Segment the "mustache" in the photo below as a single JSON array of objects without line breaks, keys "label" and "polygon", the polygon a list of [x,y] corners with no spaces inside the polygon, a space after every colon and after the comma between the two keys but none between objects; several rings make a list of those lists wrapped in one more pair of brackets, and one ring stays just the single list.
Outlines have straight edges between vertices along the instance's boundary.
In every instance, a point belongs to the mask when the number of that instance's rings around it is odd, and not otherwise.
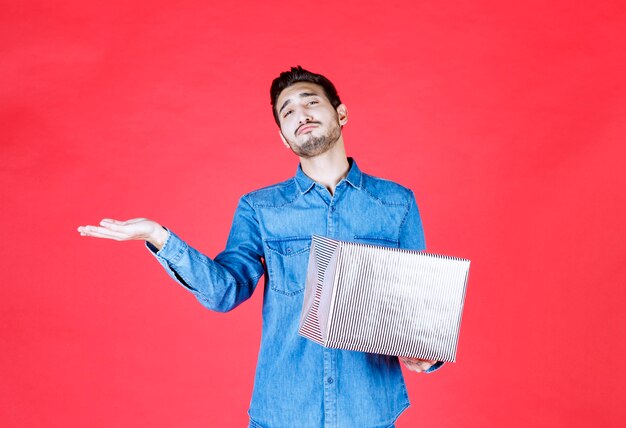
[{"label": "mustache", "polygon": [[298,127],[295,131],[294,135],[298,136],[297,135],[302,127],[311,125],[312,124],[316,124],[320,125],[322,123],[318,122],[306,122]]}]

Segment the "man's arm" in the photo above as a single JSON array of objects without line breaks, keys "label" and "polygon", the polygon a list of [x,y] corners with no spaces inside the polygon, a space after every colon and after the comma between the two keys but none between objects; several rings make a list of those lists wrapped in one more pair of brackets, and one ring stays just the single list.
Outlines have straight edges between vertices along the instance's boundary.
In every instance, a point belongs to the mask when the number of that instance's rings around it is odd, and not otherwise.
[{"label": "man's arm", "polygon": [[83,235],[120,241],[129,240],[144,240],[148,248],[171,277],[194,294],[203,305],[210,309],[223,312],[232,309],[251,296],[264,270],[261,260],[263,253],[261,236],[254,208],[242,197],[236,211],[226,249],[213,260],[191,247],[172,232],[165,229],[156,222],[144,218],[128,220],[124,222],[105,218],[98,226],[82,226],[77,229]]},{"label": "man's arm", "polygon": [[411,191],[408,208],[400,229],[399,244],[400,248],[411,250],[424,251],[426,248],[425,238],[421,219],[416,201],[413,193]]}]

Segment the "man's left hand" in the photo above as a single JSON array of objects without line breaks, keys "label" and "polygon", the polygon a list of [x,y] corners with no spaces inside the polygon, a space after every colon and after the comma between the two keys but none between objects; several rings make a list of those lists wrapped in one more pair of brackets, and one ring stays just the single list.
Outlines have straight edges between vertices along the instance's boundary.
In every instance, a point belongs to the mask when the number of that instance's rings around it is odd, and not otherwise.
[{"label": "man's left hand", "polygon": [[420,373],[427,371],[427,370],[438,361],[434,360],[430,360],[420,359],[408,357],[399,357],[400,361],[405,365],[408,370],[413,371]]}]

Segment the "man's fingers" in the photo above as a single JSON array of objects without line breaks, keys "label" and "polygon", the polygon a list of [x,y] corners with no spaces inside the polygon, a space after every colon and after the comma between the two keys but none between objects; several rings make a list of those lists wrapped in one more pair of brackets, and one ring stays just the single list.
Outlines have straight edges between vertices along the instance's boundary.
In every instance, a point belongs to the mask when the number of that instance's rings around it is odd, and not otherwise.
[{"label": "man's fingers", "polygon": [[101,220],[100,224],[104,223],[108,223],[120,225],[127,223],[125,222],[113,219],[107,218],[105,218]]},{"label": "man's fingers", "polygon": [[419,366],[417,366],[412,362],[409,360],[403,360],[403,362],[406,368],[411,371],[415,371],[417,372],[421,371]]},{"label": "man's fingers", "polygon": [[119,232],[123,231],[123,229],[124,223],[119,221],[111,222],[103,220],[100,223],[101,226],[111,231]]},{"label": "man's fingers", "polygon": [[418,358],[406,357],[400,357],[403,361],[420,362],[424,362],[432,364],[434,364],[438,361],[436,360],[431,360]]},{"label": "man's fingers", "polygon": [[104,221],[106,223],[120,225],[125,225],[134,224],[148,219],[145,218],[134,218],[123,221],[107,218],[105,218],[101,220],[101,225]]},{"label": "man's fingers", "polygon": [[409,370],[417,372],[422,372],[426,370],[420,363],[410,362],[410,361],[406,363],[405,364]]},{"label": "man's fingers", "polygon": [[130,219],[122,223],[125,224],[133,224],[141,222],[147,220],[146,218],[132,218],[134,219]]},{"label": "man's fingers", "polygon": [[424,372],[430,368],[436,361],[432,360],[428,360],[406,357],[400,357],[400,359],[410,371],[420,372]]},{"label": "man's fingers", "polygon": [[126,234],[122,233],[113,231],[103,227],[91,226],[85,226],[83,227],[79,227],[78,230],[82,236],[89,236],[94,237],[111,239],[120,240],[125,240],[130,237]]},{"label": "man's fingers", "polygon": [[121,221],[109,218],[105,218],[101,220],[99,225],[89,225],[77,227],[82,236],[89,236],[101,238],[105,238],[119,240],[136,240],[143,239],[150,234],[150,231],[154,228],[153,223],[144,218],[136,218],[125,221]]}]

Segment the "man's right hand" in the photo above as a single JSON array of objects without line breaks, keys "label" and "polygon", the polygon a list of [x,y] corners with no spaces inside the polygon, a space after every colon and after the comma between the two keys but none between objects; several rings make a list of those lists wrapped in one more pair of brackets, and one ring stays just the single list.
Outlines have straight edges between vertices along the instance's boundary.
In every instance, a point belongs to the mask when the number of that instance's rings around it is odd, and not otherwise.
[{"label": "man's right hand", "polygon": [[156,222],[145,218],[137,218],[124,221],[120,221],[112,219],[104,219],[100,222],[100,226],[94,226],[90,225],[78,227],[78,232],[83,236],[87,236],[99,238],[112,239],[117,241],[136,240],[143,240],[149,242],[160,250],[163,246],[168,236],[168,231]]}]

